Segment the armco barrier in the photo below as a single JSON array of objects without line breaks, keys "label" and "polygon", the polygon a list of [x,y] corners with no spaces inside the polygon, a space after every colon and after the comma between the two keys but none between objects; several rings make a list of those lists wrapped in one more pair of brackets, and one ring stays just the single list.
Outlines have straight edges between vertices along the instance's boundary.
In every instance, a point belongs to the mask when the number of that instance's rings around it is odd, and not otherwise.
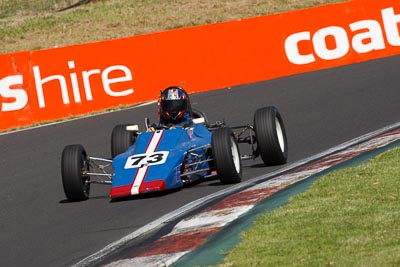
[{"label": "armco barrier", "polygon": [[184,86],[190,93],[215,89],[343,65],[392,55],[400,53],[400,37],[399,33],[400,13],[400,2],[396,0],[354,0],[354,1],[280,14],[175,30],[102,42],[36,51],[21,52],[0,55],[1,68],[0,73],[0,130],[87,113],[121,105],[128,105],[155,99],[161,89],[173,84]]}]

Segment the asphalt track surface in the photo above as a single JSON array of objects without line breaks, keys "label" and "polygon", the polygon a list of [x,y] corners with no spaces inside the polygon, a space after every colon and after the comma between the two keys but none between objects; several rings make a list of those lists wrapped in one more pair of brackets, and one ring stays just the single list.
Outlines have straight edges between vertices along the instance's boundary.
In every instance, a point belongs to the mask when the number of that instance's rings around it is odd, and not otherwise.
[{"label": "asphalt track surface", "polygon": [[[143,127],[143,118],[147,116],[154,121],[156,117],[156,103],[136,108],[9,134],[0,135],[0,199],[0,266],[69,266],[163,215],[199,198],[228,187],[216,181],[210,181],[175,192],[134,198],[126,201],[110,202],[108,195],[109,186],[92,186],[91,200],[69,204],[63,193],[60,174],[60,160],[63,147],[68,144],[82,143],[90,155],[105,157],[110,156],[110,135],[114,126],[121,123],[137,123]],[[251,123],[255,109],[263,106],[274,105],[278,107],[283,117],[289,140],[289,163],[303,159],[354,138],[400,121],[400,55],[388,58],[326,70],[192,95],[192,107],[205,111],[210,121],[225,119],[229,126]],[[264,167],[257,161],[245,161],[244,180],[275,170],[277,167]]]}]

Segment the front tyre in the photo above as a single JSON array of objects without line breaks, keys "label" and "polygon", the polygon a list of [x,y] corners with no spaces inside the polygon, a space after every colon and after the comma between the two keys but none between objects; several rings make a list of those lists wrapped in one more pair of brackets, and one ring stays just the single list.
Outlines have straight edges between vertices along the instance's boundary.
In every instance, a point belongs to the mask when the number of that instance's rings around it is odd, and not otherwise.
[{"label": "front tyre", "polygon": [[211,144],[214,163],[221,183],[225,184],[240,183],[242,176],[242,166],[240,156],[239,148],[235,137],[230,128],[225,127],[216,129],[212,133],[212,137]]},{"label": "front tyre", "polygon": [[88,174],[89,170],[89,166],[86,152],[82,145],[70,145],[65,147],[62,153],[61,165],[61,169],[62,181],[65,195],[69,201],[81,201],[89,199],[90,185],[90,178]]},{"label": "front tyre", "polygon": [[112,132],[111,139],[111,154],[112,158],[113,158],[118,155],[125,152],[128,148],[130,146],[134,143],[137,133],[132,131],[129,131],[125,128],[129,125],[127,124],[121,124],[123,125],[119,125],[115,126]]},{"label": "front tyre", "polygon": [[288,152],[288,146],[286,133],[283,122],[282,118],[276,107],[267,107],[256,110],[254,117],[254,125],[258,147],[257,148],[260,154],[263,161],[266,165],[275,165],[284,164],[287,162]]}]

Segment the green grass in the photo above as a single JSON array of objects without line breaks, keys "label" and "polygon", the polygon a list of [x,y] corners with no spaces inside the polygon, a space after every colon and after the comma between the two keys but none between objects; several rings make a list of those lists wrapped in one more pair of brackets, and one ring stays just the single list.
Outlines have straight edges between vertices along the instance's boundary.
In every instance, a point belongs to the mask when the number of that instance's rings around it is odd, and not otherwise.
[{"label": "green grass", "polygon": [[37,50],[112,39],[173,29],[190,26],[206,24],[270,14],[331,3],[344,2],[345,0],[215,0],[134,0],[98,0],[67,11],[61,12],[55,12],[79,0],[0,0],[0,53],[7,53],[26,50]]},{"label": "green grass", "polygon": [[253,227],[242,234],[243,240],[228,255],[225,261],[221,266],[400,266],[400,146],[378,156],[374,159],[362,165],[334,172],[320,179],[306,192],[292,198],[289,204],[269,213],[260,216]]}]

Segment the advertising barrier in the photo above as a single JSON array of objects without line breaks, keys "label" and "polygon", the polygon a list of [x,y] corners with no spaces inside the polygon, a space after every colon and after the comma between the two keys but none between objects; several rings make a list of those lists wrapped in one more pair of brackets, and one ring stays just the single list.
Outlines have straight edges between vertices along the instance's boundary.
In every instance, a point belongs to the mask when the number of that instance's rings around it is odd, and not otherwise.
[{"label": "advertising barrier", "polygon": [[374,0],[356,0],[348,2],[323,6],[281,14],[251,18],[106,41],[37,51],[27,51],[0,55],[0,130],[29,125],[88,113],[122,105],[130,105],[156,99],[163,88],[172,85],[181,85],[191,93],[222,88],[349,64],[394,55],[400,53],[400,2],[393,0],[378,1]]}]

